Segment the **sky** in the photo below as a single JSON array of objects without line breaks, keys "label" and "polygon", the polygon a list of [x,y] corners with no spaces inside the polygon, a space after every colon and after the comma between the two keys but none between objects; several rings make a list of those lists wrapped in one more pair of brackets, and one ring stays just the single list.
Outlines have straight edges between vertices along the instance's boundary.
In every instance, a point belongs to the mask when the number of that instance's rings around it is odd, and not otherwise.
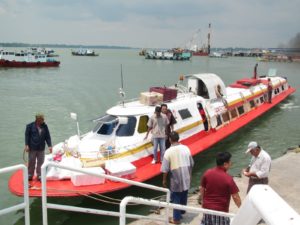
[{"label": "sky", "polygon": [[69,44],[123,46],[143,48],[162,48],[185,47],[191,43],[202,46],[207,43],[208,24],[211,23],[211,47],[223,48],[228,47],[267,48],[287,45],[293,38],[297,37],[300,31],[300,0],[167,0],[0,0],[0,43],[9,43],[16,42],[34,44]]}]

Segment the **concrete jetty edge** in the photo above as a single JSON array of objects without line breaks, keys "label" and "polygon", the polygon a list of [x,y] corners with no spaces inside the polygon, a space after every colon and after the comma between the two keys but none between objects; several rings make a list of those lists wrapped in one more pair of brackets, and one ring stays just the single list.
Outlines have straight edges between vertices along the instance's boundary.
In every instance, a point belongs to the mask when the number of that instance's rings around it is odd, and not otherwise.
[{"label": "concrete jetty edge", "polygon": [[[288,150],[286,154],[272,161],[272,166],[269,179],[269,183],[270,187],[276,191],[294,210],[300,214],[300,173],[300,147],[296,147]],[[202,214],[187,213],[183,215],[182,224],[199,225],[202,217]],[[242,200],[245,199],[248,182],[248,178],[243,176],[241,177],[236,177],[234,178],[240,190],[240,195]],[[155,221],[143,220],[137,220],[127,224],[134,225],[158,225],[163,223]],[[200,207],[202,206],[198,204],[198,194],[193,194],[189,196],[188,203],[189,206]],[[236,213],[238,209],[231,199],[230,210],[231,213]],[[148,215],[160,217],[162,216],[154,213]],[[164,214],[163,210],[161,210],[161,214]],[[169,215],[172,216],[172,211]]]}]

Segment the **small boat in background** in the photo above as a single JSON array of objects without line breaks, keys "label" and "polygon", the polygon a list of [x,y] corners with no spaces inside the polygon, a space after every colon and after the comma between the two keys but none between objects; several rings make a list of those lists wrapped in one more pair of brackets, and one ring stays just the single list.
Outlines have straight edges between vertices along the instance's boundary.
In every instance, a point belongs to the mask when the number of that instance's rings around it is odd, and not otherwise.
[{"label": "small boat in background", "polygon": [[23,52],[37,54],[43,54],[47,56],[48,57],[58,57],[59,55],[54,53],[56,52],[52,49],[48,48],[34,47],[30,47],[32,48],[28,48],[27,50],[21,52]]},{"label": "small boat in background", "polygon": [[225,53],[219,52],[213,52],[209,54],[209,57],[214,58],[227,58],[228,57]]},{"label": "small boat in background", "polygon": [[39,52],[21,51],[22,52],[4,51],[2,50],[0,53],[0,67],[17,67],[21,68],[32,67],[58,67],[60,64],[60,62],[53,59],[53,58],[49,57],[45,54]]},{"label": "small boat in background", "polygon": [[95,51],[91,49],[85,49],[79,48],[81,49],[72,50],[72,55],[77,56],[99,56],[99,54],[95,53]]},{"label": "small boat in background", "polygon": [[145,56],[145,55],[147,51],[144,47],[142,50],[141,48],[141,51],[139,53],[140,56]]},{"label": "small boat in background", "polygon": [[269,53],[265,54],[261,57],[258,58],[258,61],[267,62],[291,62],[293,61],[292,57],[289,56],[285,54],[279,53]]},{"label": "small boat in background", "polygon": [[190,60],[190,59],[192,56],[191,52],[182,49],[174,48],[176,49],[164,50],[152,50],[146,51],[145,56],[146,59],[165,60],[177,60],[181,61],[186,60]]}]

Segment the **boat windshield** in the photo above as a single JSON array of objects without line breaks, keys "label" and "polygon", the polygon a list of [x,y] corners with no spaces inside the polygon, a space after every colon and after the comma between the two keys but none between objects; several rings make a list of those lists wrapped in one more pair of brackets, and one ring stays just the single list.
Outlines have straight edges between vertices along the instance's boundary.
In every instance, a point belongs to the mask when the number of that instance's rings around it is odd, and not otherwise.
[{"label": "boat windshield", "polygon": [[97,124],[93,130],[95,133],[103,135],[111,135],[116,127],[117,127],[116,134],[116,136],[124,137],[125,136],[131,136],[134,134],[137,120],[136,117],[132,116],[126,117],[128,122],[124,123],[119,123],[118,117],[110,115],[106,115],[96,120]]},{"label": "boat windshield", "polygon": [[97,122],[97,124],[93,130],[93,132],[103,135],[108,135],[112,134],[112,133],[114,129],[117,125],[118,124],[117,117],[115,116],[110,115],[106,115],[101,118],[96,120]]}]

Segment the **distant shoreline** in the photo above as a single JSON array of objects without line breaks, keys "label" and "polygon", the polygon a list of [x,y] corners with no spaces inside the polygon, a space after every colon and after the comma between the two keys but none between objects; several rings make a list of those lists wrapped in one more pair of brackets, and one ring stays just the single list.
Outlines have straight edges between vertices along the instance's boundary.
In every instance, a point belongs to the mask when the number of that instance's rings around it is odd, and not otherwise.
[{"label": "distant shoreline", "polygon": [[[13,42],[11,43],[0,43],[0,48],[11,47],[21,47],[25,48],[32,47],[53,48],[82,48],[101,49],[142,49],[142,47],[117,46],[107,45],[93,45],[65,44],[37,44],[39,43],[34,44],[24,43]],[[266,50],[279,52],[296,53],[300,53],[300,48],[271,48],[255,47],[251,48],[241,47],[228,47],[220,48],[222,47],[217,47],[215,48],[211,48],[211,51],[248,51],[262,49]],[[145,49],[166,49],[164,48],[154,48],[149,47]]]},{"label": "distant shoreline", "polygon": [[0,47],[4,48],[5,47],[21,47],[25,48],[32,47],[53,48],[83,48],[102,49],[140,49],[138,48],[131,47],[125,46],[115,46],[97,45],[78,45],[60,44],[36,44],[18,43],[0,43]]}]

